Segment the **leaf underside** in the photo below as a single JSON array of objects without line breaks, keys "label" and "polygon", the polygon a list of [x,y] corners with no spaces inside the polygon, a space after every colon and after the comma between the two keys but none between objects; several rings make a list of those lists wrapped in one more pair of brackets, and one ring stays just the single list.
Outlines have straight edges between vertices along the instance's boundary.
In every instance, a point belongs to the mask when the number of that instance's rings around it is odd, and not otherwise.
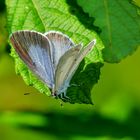
[{"label": "leaf underside", "polygon": [[[92,104],[91,98],[90,96],[91,90],[94,84],[98,81],[100,73],[100,68],[102,65],[103,61],[101,52],[104,47],[101,41],[95,32],[82,24],[75,15],[72,15],[70,11],[71,7],[65,0],[9,0],[6,1],[7,7],[7,26],[10,35],[13,31],[22,30],[33,30],[38,31],[44,33],[50,30],[60,31],[68,35],[76,44],[81,42],[85,45],[95,38],[96,38],[97,42],[95,49],[88,55],[86,57],[78,69],[71,82],[78,86],[72,86],[68,88],[67,94],[70,98],[70,103],[81,103]],[[51,94],[47,86],[34,76],[32,73],[20,59],[15,51],[12,46],[11,50],[11,54],[15,61],[16,72],[21,75],[26,83],[27,84],[32,86],[39,90],[39,92],[49,95]]]},{"label": "leaf underside", "polygon": [[[115,63],[113,62],[118,62],[124,58],[125,57],[131,54],[136,50],[139,45],[140,47],[140,18],[138,14],[137,13],[136,6],[134,6],[131,2],[130,4],[130,0],[87,0],[77,0],[78,5],[82,7],[84,12],[89,14],[90,17],[94,17],[96,19],[95,20],[94,24],[99,27],[101,28],[101,32],[100,36],[105,46],[105,48],[103,51],[103,57],[106,62]],[[136,5],[140,4],[137,2],[140,0],[134,0],[132,1],[138,4]]]}]

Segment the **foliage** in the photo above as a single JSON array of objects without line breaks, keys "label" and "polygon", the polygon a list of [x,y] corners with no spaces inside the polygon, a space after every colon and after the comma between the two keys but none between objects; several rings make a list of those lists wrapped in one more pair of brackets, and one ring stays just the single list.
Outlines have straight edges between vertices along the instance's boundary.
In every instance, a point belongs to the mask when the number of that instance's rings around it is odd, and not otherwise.
[{"label": "foliage", "polygon": [[[60,139],[77,140],[140,140],[140,132],[139,134],[140,126],[140,88],[139,84],[140,70],[139,64],[140,56],[140,49],[132,56],[122,61],[118,64],[113,64],[106,63],[102,69],[101,73],[101,77],[98,83],[92,92],[97,93],[92,96],[94,100],[94,106],[79,104],[72,105],[68,103],[64,104],[64,107],[60,106],[59,102],[43,94],[38,93],[34,88],[25,85],[21,78],[16,75],[14,71],[14,64],[12,59],[4,48],[7,44],[7,38],[5,24],[5,11],[0,12],[0,81],[0,111],[1,109],[0,118],[0,139],[5,140],[27,139],[34,140],[56,140]],[[83,26],[90,30],[95,30],[98,34],[101,33],[100,28],[94,25],[94,18],[89,16],[89,14],[84,12],[81,7],[77,5],[76,0],[65,0],[68,5],[70,14],[76,17]],[[88,69],[88,73],[81,73],[86,80],[91,76],[94,81],[99,74],[96,75],[96,71]],[[139,0],[133,0],[132,6],[136,8],[137,13],[140,14],[140,9]],[[79,77],[75,76],[71,82],[80,82]],[[82,70],[82,64],[84,67],[84,61],[83,61],[80,68],[75,74]],[[84,85],[82,90],[89,90],[85,87],[89,85]],[[68,91],[76,90],[74,86]],[[99,72],[96,68],[98,64],[95,63],[95,69]],[[25,96],[26,92],[31,93]],[[88,80],[88,84],[93,85]],[[89,66],[93,64],[90,62]],[[1,5],[1,0],[0,1],[0,7]]]},{"label": "foliage", "polygon": [[[35,0],[20,0],[22,1],[14,0],[6,0],[8,13],[7,20],[7,26],[10,34],[15,31],[20,30],[34,30],[45,33],[50,30],[57,30],[69,35],[76,44],[81,42],[85,45],[94,38],[98,39],[96,47],[84,60],[81,64],[79,68],[71,81],[71,85],[75,84],[78,86],[72,86],[68,88],[67,94],[70,98],[70,103],[81,103],[92,104],[90,92],[93,87],[98,81],[103,61],[101,52],[104,47],[99,37],[95,32],[96,31],[100,36],[102,40],[105,45],[105,49],[103,51],[103,57],[106,62],[118,62],[122,59],[128,55],[133,53],[136,49],[140,43],[140,19],[137,13],[136,7],[131,3],[127,0],[102,1],[94,0],[88,0],[88,4],[86,0],[68,1],[70,0],[41,0],[43,1]],[[16,72],[22,76],[25,82],[29,85],[31,85],[37,89],[42,93],[50,94],[48,87],[43,83],[41,83],[23,63],[18,56],[14,49],[12,47],[11,54],[15,60]],[[132,2],[137,4],[137,0]]]},{"label": "foliage", "polygon": [[90,17],[95,17],[95,22],[93,23],[97,26],[101,28],[101,32],[100,36],[102,40],[105,45],[105,49],[103,51],[103,55],[106,62],[111,62],[109,63],[118,62],[128,55],[133,53],[137,48],[140,44],[140,18],[137,14],[137,11],[135,6],[131,4],[129,0],[107,0],[109,1],[103,0],[87,0],[77,0],[78,4],[83,8],[84,12],[88,13]]},{"label": "foliage", "polygon": [[[93,40],[93,38],[96,38],[97,42],[96,47],[85,59],[79,68],[73,79],[73,83],[80,86],[73,87],[71,86],[68,90],[68,95],[71,99],[70,102],[73,103],[77,102],[78,103],[84,103],[91,104],[92,102],[91,101],[90,92],[94,84],[98,82],[100,72],[100,68],[102,65],[101,63],[103,62],[102,57],[101,51],[103,48],[102,42],[94,31],[85,27],[85,26],[80,23],[76,16],[72,15],[70,12],[70,7],[66,2],[65,0],[41,0],[43,1],[37,0],[32,1],[28,0],[20,0],[22,1],[14,0],[7,0],[7,8],[8,12],[7,23],[8,21],[7,26],[10,34],[15,31],[20,30],[28,29],[29,30],[36,30],[44,33],[50,30],[57,30],[69,35],[76,44],[80,42],[81,42],[85,45],[89,43],[89,41]],[[40,82],[29,70],[22,62],[13,48],[11,50],[11,55],[15,58],[16,72],[22,76],[24,80],[28,85],[32,85],[36,88],[41,92],[50,95],[50,93],[46,85]],[[89,74],[87,73],[92,73],[88,76]],[[88,78],[85,76],[86,74]],[[93,64],[90,63],[95,63]],[[79,79],[77,80],[74,79]]]}]

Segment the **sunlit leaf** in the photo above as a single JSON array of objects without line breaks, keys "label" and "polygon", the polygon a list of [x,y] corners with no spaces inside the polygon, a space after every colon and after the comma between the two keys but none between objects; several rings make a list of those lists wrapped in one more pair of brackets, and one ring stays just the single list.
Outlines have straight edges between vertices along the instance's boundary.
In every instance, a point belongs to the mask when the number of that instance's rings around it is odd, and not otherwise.
[{"label": "sunlit leaf", "polygon": [[[102,65],[101,63],[103,62],[102,57],[101,51],[103,48],[102,42],[101,41],[97,35],[93,30],[89,29],[80,22],[76,16],[72,15],[70,11],[70,7],[65,0],[19,0],[21,1],[15,0],[7,0],[6,2],[7,4],[8,18],[7,18],[9,34],[15,31],[20,30],[28,29],[29,30],[35,30],[43,33],[50,30],[55,30],[60,31],[66,34],[71,37],[74,42],[77,43],[81,42],[85,45],[95,38],[97,39],[97,42],[96,47],[85,59],[79,68],[74,77],[72,80],[73,83],[77,85],[78,86],[71,86],[68,90],[68,95],[72,101],[69,102],[73,103],[77,102],[78,103],[88,103],[86,104],[92,103],[91,101],[90,92],[94,84],[98,82],[100,72],[100,68]],[[46,85],[45,85],[38,80],[28,69],[22,62],[13,48],[12,49],[11,55],[15,58],[15,62],[16,68],[17,73],[21,75],[26,83],[33,86],[39,90],[40,92],[45,93],[50,96],[50,93]]]}]

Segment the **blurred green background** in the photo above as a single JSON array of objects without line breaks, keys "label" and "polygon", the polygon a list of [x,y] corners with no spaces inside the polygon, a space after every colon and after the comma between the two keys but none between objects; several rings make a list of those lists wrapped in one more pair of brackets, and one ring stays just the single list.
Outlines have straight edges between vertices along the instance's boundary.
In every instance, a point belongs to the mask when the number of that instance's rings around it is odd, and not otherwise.
[{"label": "blurred green background", "polygon": [[[133,55],[128,57],[118,64],[111,64],[105,63],[104,67],[101,70],[101,74],[100,79],[97,85],[93,88],[92,93],[92,98],[95,105],[87,105],[73,104],[65,103],[63,107],[61,106],[59,101],[51,98],[39,93],[33,88],[26,85],[25,84],[21,77],[15,74],[14,63],[13,59],[9,56],[9,48],[7,40],[8,36],[6,29],[6,15],[4,1],[0,0],[0,140],[20,140],[24,139],[31,140],[61,140],[65,139],[70,140],[140,140],[140,49],[137,50]],[[31,93],[27,95],[23,95],[26,93]]]}]

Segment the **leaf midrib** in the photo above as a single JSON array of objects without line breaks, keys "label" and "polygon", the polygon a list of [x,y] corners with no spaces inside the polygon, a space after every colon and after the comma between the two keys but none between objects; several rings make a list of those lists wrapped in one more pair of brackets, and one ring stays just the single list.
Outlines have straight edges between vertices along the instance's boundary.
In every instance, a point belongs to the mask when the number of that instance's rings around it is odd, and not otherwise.
[{"label": "leaf midrib", "polygon": [[109,15],[108,5],[107,0],[104,0],[104,4],[106,16],[106,23],[108,30],[109,43],[109,47],[112,48],[112,38],[111,35],[112,37],[111,31],[111,27]]},{"label": "leaf midrib", "polygon": [[46,29],[42,18],[41,17],[41,16],[38,11],[37,8],[36,4],[34,0],[31,0],[31,2],[39,18],[44,28],[44,31],[46,31]]}]

